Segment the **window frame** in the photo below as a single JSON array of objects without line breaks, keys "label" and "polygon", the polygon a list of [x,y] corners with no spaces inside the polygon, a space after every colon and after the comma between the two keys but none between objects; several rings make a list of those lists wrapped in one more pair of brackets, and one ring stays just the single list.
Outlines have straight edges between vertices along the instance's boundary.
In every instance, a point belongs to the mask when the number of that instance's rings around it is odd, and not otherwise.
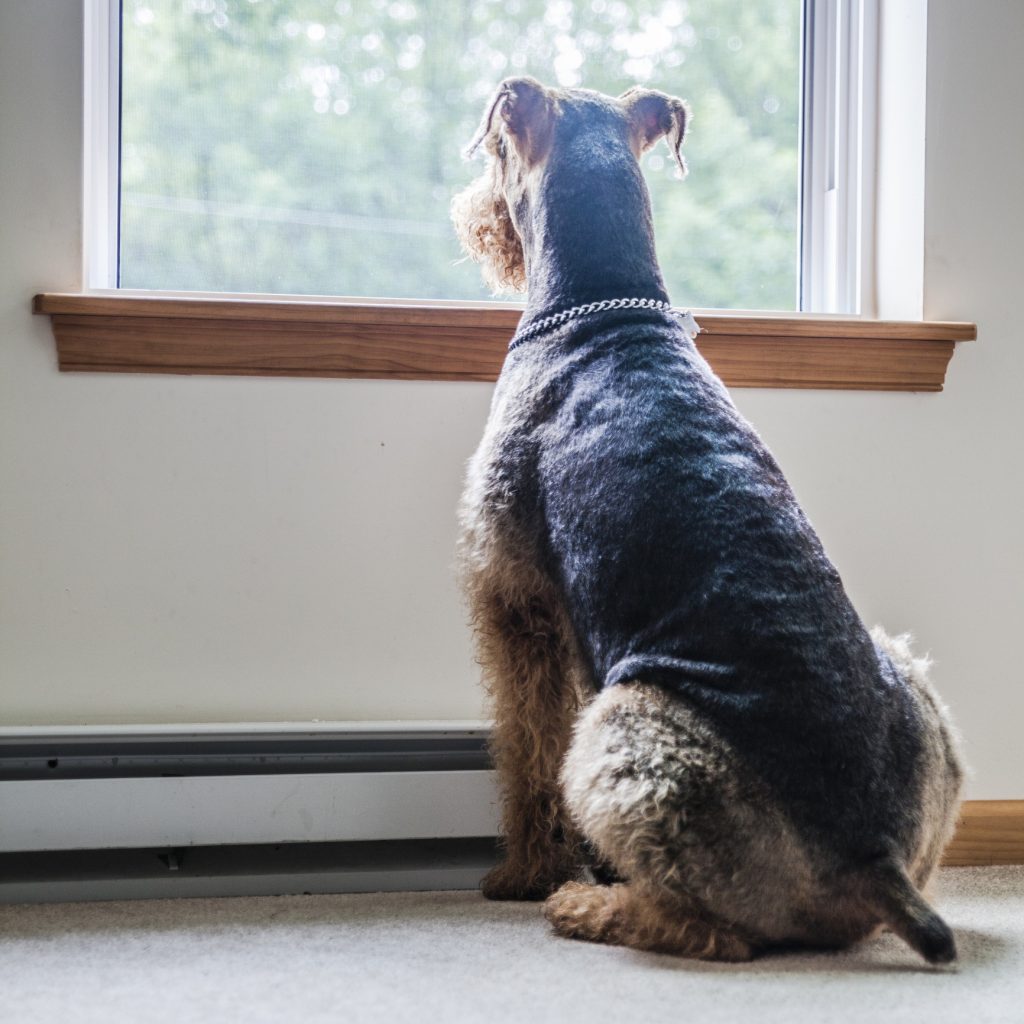
[{"label": "window frame", "polygon": [[876,137],[878,116],[879,41],[879,0],[805,0],[802,44],[803,70],[801,141],[799,309],[814,314],[878,315],[875,288]]},{"label": "window frame", "polygon": [[[83,294],[35,296],[34,311],[52,316],[61,370],[346,377],[385,379],[494,380],[519,308],[501,303],[275,295],[265,294],[146,292],[117,288],[120,89],[122,0],[85,0]],[[975,339],[975,324],[870,320],[874,313],[874,132],[878,109],[878,0],[805,0],[802,148],[809,147],[809,159],[801,158],[800,299],[825,308],[782,315],[734,310],[695,311],[705,330],[697,344],[728,386],[940,391],[955,342]],[[438,331],[446,353],[442,366],[423,365],[438,349]],[[300,354],[299,340],[313,332],[319,341]],[[265,344],[239,344],[239,330]]]},{"label": "window frame", "polygon": [[[860,240],[870,218],[873,189],[867,122],[871,122],[873,84],[876,73],[877,29],[877,0],[802,0],[804,11],[802,31],[801,122],[799,130],[800,170],[798,180],[798,282],[795,313],[873,314],[871,303],[862,301],[862,282],[871,278],[860,270],[871,249]],[[85,283],[92,290],[119,289],[121,68],[123,0],[85,0]],[[358,302],[418,301],[394,295],[356,298]]]},{"label": "window frame", "polygon": [[83,18],[84,73],[83,198],[83,283],[87,290],[118,288],[120,139],[119,135],[121,92],[121,0],[84,0]]}]

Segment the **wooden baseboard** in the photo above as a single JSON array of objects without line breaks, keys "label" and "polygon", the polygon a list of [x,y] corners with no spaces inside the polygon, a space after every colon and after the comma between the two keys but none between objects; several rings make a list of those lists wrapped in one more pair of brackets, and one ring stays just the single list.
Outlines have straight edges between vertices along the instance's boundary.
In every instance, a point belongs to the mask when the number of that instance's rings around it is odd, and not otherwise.
[{"label": "wooden baseboard", "polygon": [[943,861],[944,866],[1024,865],[1024,800],[974,800],[963,803],[959,824],[953,839],[946,851]]}]

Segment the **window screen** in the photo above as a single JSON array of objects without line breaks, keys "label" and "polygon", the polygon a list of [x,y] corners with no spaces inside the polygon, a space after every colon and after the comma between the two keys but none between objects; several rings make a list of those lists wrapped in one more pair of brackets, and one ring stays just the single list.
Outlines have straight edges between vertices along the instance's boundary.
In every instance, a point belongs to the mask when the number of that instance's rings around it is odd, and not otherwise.
[{"label": "window screen", "polygon": [[499,80],[526,73],[548,84],[588,87],[616,95],[637,83],[688,98],[694,115],[686,149],[691,177],[681,184],[662,144],[643,158],[654,206],[659,256],[673,301],[703,307],[794,309],[797,285],[801,1],[797,0],[580,0],[123,0],[122,41],[119,285],[128,288],[454,299],[487,299],[476,267],[461,259],[447,215],[451,196],[481,170],[459,157]]}]

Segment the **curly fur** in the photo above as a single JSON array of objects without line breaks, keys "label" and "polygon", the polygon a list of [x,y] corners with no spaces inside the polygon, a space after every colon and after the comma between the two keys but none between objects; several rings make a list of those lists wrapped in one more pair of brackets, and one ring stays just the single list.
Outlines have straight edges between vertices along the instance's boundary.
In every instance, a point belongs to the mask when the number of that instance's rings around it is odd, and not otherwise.
[{"label": "curly fur", "polygon": [[462,247],[469,257],[480,265],[482,274],[487,284],[494,292],[521,291],[526,288],[526,274],[523,248],[512,221],[508,205],[501,188],[501,164],[493,159],[483,174],[453,198],[451,206],[452,218]]}]

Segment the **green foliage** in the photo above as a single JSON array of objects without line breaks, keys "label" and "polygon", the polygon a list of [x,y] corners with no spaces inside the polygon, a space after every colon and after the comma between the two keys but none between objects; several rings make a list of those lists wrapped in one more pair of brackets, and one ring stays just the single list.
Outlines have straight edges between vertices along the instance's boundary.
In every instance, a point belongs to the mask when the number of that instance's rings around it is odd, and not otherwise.
[{"label": "green foliage", "polygon": [[793,309],[796,289],[800,0],[270,0],[124,0],[123,49],[121,285],[141,288],[429,298],[485,298],[477,269],[460,258],[447,213],[451,195],[480,171],[459,157],[498,81],[512,74],[530,74],[549,84],[582,85],[615,95],[638,83],[688,98],[695,116],[685,150],[691,173],[682,185],[663,146],[645,156],[661,262],[674,302],[701,307]]}]

